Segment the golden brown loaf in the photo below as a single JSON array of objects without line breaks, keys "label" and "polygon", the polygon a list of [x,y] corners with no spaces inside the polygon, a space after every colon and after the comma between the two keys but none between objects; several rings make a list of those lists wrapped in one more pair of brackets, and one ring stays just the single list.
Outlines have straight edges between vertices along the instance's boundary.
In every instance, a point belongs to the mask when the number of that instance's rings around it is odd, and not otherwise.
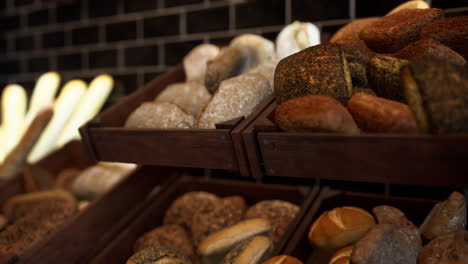
[{"label": "golden brown loaf", "polygon": [[274,243],[278,243],[281,239],[288,229],[290,225],[296,217],[299,212],[300,208],[296,205],[286,201],[278,200],[266,200],[257,203],[248,209],[245,215],[245,219],[260,218],[264,218],[268,220],[271,224],[273,229],[272,238]]},{"label": "golden brown loaf", "polygon": [[125,127],[130,128],[151,128],[155,129],[162,128],[193,128],[195,121],[194,117],[186,112],[176,105],[171,103],[163,102],[153,103],[155,102],[145,102],[133,111],[125,122]]},{"label": "golden brown loaf", "polygon": [[357,93],[349,100],[348,109],[359,128],[366,132],[375,133],[418,133],[418,127],[411,111],[407,105],[394,101],[363,93]]},{"label": "golden brown loaf", "polygon": [[161,248],[149,247],[144,249],[137,252],[133,255],[127,260],[126,264],[191,264],[191,262],[187,259],[180,253],[175,250],[167,248]]},{"label": "golden brown loaf", "polygon": [[393,53],[418,40],[421,29],[425,26],[439,19],[443,18],[443,11],[440,9],[430,8],[428,9],[405,9],[384,17],[379,20],[368,25],[362,29],[359,36],[372,51],[379,53]]},{"label": "golden brown loaf", "polygon": [[283,130],[297,132],[336,132],[348,134],[359,134],[360,131],[347,109],[337,101],[331,97],[315,95],[310,95],[289,100],[278,106],[275,111],[275,123]]},{"label": "golden brown loaf", "polygon": [[398,58],[410,60],[421,59],[427,58],[428,59],[437,58],[435,59],[446,60],[455,64],[463,65],[467,62],[462,56],[448,47],[435,40],[431,39],[421,39],[409,45],[404,48],[393,54],[393,56]]},{"label": "golden brown loaf", "polygon": [[337,251],[332,257],[329,262],[329,264],[349,264],[350,262],[350,256],[352,252],[353,247],[352,246],[348,246]]},{"label": "golden brown loaf", "polygon": [[356,207],[338,207],[332,210],[322,213],[318,219],[311,225],[308,236],[310,242],[315,246],[320,248],[329,249],[341,248],[357,241],[365,235],[369,229],[375,226],[375,221],[372,215],[360,208]]},{"label": "golden brown loaf", "polygon": [[273,248],[273,244],[270,238],[266,236],[256,236],[243,242],[238,245],[227,254],[223,259],[222,264],[260,264],[270,255]]},{"label": "golden brown loaf", "polygon": [[339,45],[333,44],[323,44],[311,47],[285,58],[278,63],[275,73],[274,88],[274,92],[277,102],[281,103],[294,98],[309,95],[324,95],[332,97],[342,102],[347,101],[352,93],[352,85],[351,76],[345,54]]},{"label": "golden brown loaf", "polygon": [[276,256],[265,261],[263,264],[302,264],[304,263],[294,257],[286,255],[279,255],[281,256]]},{"label": "golden brown loaf", "polygon": [[439,261],[455,262],[468,263],[468,231],[464,230],[458,230],[458,231],[449,233],[439,236],[428,243],[421,251],[418,257],[418,264],[435,264],[440,263]]}]

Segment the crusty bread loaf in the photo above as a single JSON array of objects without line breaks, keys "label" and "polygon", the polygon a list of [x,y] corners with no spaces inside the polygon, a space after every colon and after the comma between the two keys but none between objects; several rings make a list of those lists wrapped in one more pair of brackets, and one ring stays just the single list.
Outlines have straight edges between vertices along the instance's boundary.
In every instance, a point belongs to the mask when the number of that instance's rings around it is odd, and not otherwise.
[{"label": "crusty bread loaf", "polygon": [[359,36],[372,51],[379,53],[394,53],[415,41],[419,39],[420,32],[423,27],[439,19],[443,18],[443,11],[439,9],[431,8],[429,9],[405,9],[384,17],[368,25],[360,31]]},{"label": "crusty bread loaf", "polygon": [[420,253],[417,260],[419,264],[440,264],[443,262],[448,264],[467,263],[468,261],[468,231],[462,229],[455,232],[447,233],[439,236],[434,239],[423,248]]},{"label": "crusty bread loaf", "polygon": [[430,38],[440,42],[458,53],[466,59],[464,60],[468,60],[468,43],[467,45],[468,37],[468,16],[457,16],[459,17],[444,18],[446,19],[439,20],[428,25],[423,28],[420,34],[421,38]]},{"label": "crusty bread loaf", "polygon": [[419,129],[411,111],[407,105],[394,101],[363,93],[357,93],[350,99],[347,107],[353,118],[359,127],[361,129],[366,132],[375,133],[418,133]]},{"label": "crusty bread loaf", "polygon": [[196,117],[199,115],[205,106],[211,99],[211,95],[204,85],[202,83],[194,81],[189,82],[170,84],[155,98],[154,102],[166,102],[174,104],[193,116]]},{"label": "crusty bread loaf", "polygon": [[270,238],[265,236],[256,236],[243,242],[238,245],[227,254],[224,258],[221,264],[260,264],[270,255],[273,248],[273,244]]},{"label": "crusty bread loaf", "polygon": [[173,249],[167,248],[148,247],[144,249],[137,252],[133,255],[127,260],[126,264],[192,264],[189,260],[179,252]]},{"label": "crusty bread loaf", "polygon": [[334,99],[330,97],[317,95],[311,95],[292,99],[283,103],[276,108],[275,113],[275,123],[283,130],[297,132],[336,132],[348,134],[359,134],[360,131],[350,114],[344,106]]},{"label": "crusty bread loaf", "polygon": [[332,249],[341,248],[357,241],[366,234],[368,230],[372,228],[375,224],[373,216],[363,209],[356,207],[337,207],[332,210],[322,213],[311,226],[308,235],[309,240],[314,246],[325,249]]},{"label": "crusty bread loaf", "polygon": [[276,256],[265,261],[263,264],[303,264],[303,262],[292,256],[284,255],[279,255],[281,256]]},{"label": "crusty bread loaf", "polygon": [[207,65],[207,62],[215,58],[219,54],[220,50],[217,46],[210,44],[200,44],[194,48],[184,57],[183,62],[184,69],[186,76],[186,81],[196,81],[202,83],[204,83]]},{"label": "crusty bread loaf", "polygon": [[195,118],[174,104],[166,102],[160,102],[156,103],[152,102],[145,102],[132,112],[126,121],[125,127],[130,128],[151,128],[155,129],[168,128],[193,128],[195,122]]},{"label": "crusty bread loaf", "polygon": [[324,95],[332,97],[340,101],[347,101],[352,93],[352,85],[351,76],[343,50],[337,44],[323,44],[311,47],[285,58],[278,63],[275,74],[274,91],[277,102],[282,103],[290,99],[307,95]]},{"label": "crusty bread loaf", "polygon": [[459,54],[437,41],[432,39],[421,39],[409,45],[395,53],[392,55],[395,57],[408,60],[423,59],[425,58],[430,59],[437,58],[435,59],[446,60],[455,64],[464,65],[467,61]]}]

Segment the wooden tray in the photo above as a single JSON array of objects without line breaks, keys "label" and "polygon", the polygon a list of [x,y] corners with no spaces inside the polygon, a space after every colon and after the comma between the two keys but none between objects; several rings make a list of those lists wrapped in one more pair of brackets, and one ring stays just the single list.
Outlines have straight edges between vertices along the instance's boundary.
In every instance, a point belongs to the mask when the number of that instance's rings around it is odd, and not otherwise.
[{"label": "wooden tray", "polygon": [[400,209],[417,227],[421,224],[436,202],[432,200],[397,197],[386,197],[381,195],[345,192],[324,188],[308,212],[307,212],[300,225],[295,232],[288,244],[281,253],[294,256],[301,260],[305,264],[328,264],[333,252],[326,252],[322,250],[315,249],[310,244],[308,238],[308,232],[312,224],[324,211],[331,210],[336,207],[349,206],[355,206],[360,207],[371,212],[373,207],[381,205],[390,205]]},{"label": "wooden tray", "polygon": [[[26,263],[70,263],[86,263],[112,239],[137,213],[153,188],[178,172],[174,169],[161,167],[138,168],[133,174],[127,177],[115,186],[108,192],[102,195],[91,203],[86,209],[79,212],[66,223],[60,226],[48,237],[33,245],[19,255],[8,260],[0,260],[0,264],[9,263],[21,264]],[[39,162],[38,165],[56,175],[65,168],[85,168],[92,164],[87,158],[85,146],[80,142],[73,142]],[[8,193],[0,192],[0,204],[13,195],[24,192],[22,177],[17,177],[7,183],[7,187],[0,187],[6,189],[11,187]]]},{"label": "wooden tray", "polygon": [[172,202],[183,194],[190,191],[205,191],[213,193],[223,197],[233,195],[240,195],[244,197],[248,205],[264,200],[273,199],[280,199],[292,202],[301,206],[301,210],[299,214],[291,225],[280,245],[277,247],[277,251],[287,243],[293,231],[297,226],[318,192],[318,187],[310,188],[295,186],[264,184],[242,181],[238,181],[191,177],[192,176],[184,176],[171,183],[171,187],[165,190],[151,200],[147,202],[147,206],[140,216],[136,219],[94,259],[91,263],[95,264],[100,263],[104,264],[111,263],[124,263],[133,253],[133,244],[142,234],[162,224],[162,220],[166,210]]},{"label": "wooden tray", "polygon": [[263,175],[274,176],[286,176],[306,178],[310,177],[327,179],[416,185],[458,187],[468,187],[468,136],[459,135],[449,136],[371,134],[352,136],[338,134],[281,132],[272,120],[273,114],[277,105],[273,101],[242,133],[247,149],[247,155],[251,172],[254,177],[259,178]]},{"label": "wooden tray", "polygon": [[185,76],[183,68],[181,64],[172,70],[157,78],[110,108],[86,125],[80,129],[82,136],[89,148],[95,160],[126,162],[151,165],[219,169],[235,171],[240,171],[243,176],[249,174],[242,143],[235,143],[241,136],[236,136],[240,131],[254,120],[264,107],[268,105],[270,99],[264,100],[248,118],[240,118],[217,125],[217,129],[131,129],[122,127],[130,113],[145,101],[152,101],[168,84],[185,81]]}]

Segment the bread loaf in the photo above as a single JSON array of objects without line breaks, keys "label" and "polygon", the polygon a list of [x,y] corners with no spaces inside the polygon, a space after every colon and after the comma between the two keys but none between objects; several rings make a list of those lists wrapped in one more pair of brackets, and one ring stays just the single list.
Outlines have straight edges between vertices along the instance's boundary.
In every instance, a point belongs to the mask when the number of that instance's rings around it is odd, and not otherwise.
[{"label": "bread loaf", "polygon": [[222,264],[260,264],[268,257],[271,252],[273,248],[273,244],[269,237],[263,236],[256,236],[243,242],[230,251],[224,258]]},{"label": "bread loaf", "polygon": [[279,59],[282,59],[309,47],[320,44],[320,31],[314,24],[305,22],[294,21],[294,22],[284,27],[278,35],[276,39],[276,53]]},{"label": "bread loaf", "polygon": [[167,248],[161,248],[149,247],[144,249],[137,252],[133,255],[127,260],[126,264],[191,264],[191,262],[184,256],[180,253],[175,250]]},{"label": "bread loaf", "polygon": [[263,264],[303,264],[303,262],[292,256],[284,255],[279,255],[281,256],[276,256],[265,261]]},{"label": "bread loaf", "polygon": [[248,54],[247,59],[248,57],[247,70],[257,65],[262,63],[271,61],[275,59],[276,55],[274,46],[273,42],[259,35],[251,34],[242,34],[232,39],[229,46],[238,48],[242,50]]},{"label": "bread loaf", "polygon": [[353,247],[352,246],[348,246],[348,247],[343,248],[336,252],[332,257],[329,262],[329,264],[349,264],[350,262],[350,256],[352,252]]},{"label": "bread loaf", "polygon": [[375,133],[418,133],[418,127],[411,111],[408,106],[398,102],[363,93],[357,93],[349,100],[348,109],[359,128],[366,132]]},{"label": "bread loaf", "polygon": [[390,11],[387,15],[390,15],[399,11],[406,9],[425,9],[430,8],[429,4],[422,0],[410,0],[401,4]]},{"label": "bread loaf", "polygon": [[434,58],[442,60],[446,60],[452,63],[462,65],[466,64],[466,60],[459,54],[435,40],[431,39],[421,39],[409,45],[395,53],[392,55],[395,57],[408,60],[423,59],[432,59]]},{"label": "bread loaf", "polygon": [[200,44],[194,48],[184,57],[183,62],[184,69],[186,76],[186,81],[195,81],[199,82],[203,84],[205,79],[207,64],[207,62],[215,58],[219,54],[220,50],[217,46],[210,44]]},{"label": "bread loaf", "polygon": [[274,92],[277,102],[282,103],[290,99],[307,95],[324,95],[332,97],[343,102],[348,100],[352,93],[352,85],[351,76],[343,50],[337,44],[323,44],[308,48],[300,52],[287,57],[280,61],[276,68],[274,87]]},{"label": "bread loaf", "polygon": [[439,19],[443,18],[443,11],[440,9],[431,8],[427,9],[404,9],[384,17],[368,25],[360,31],[359,36],[372,51],[379,53],[394,53],[419,39],[419,35],[423,27]]},{"label": "bread loaf", "polygon": [[310,95],[289,100],[278,106],[275,111],[275,122],[282,130],[296,132],[304,132],[308,131],[313,132],[336,132],[348,134],[359,134],[359,129],[350,114],[344,106],[332,98],[318,95]]},{"label": "bread loaf", "polygon": [[418,264],[435,264],[443,262],[468,263],[468,232],[465,230],[458,230],[458,231],[449,233],[439,236],[428,243],[421,251],[418,257]]},{"label": "bread loaf", "polygon": [[152,103],[154,102],[146,102],[141,105],[133,112],[132,112],[125,123],[125,127],[130,128],[151,128],[155,129],[170,128],[193,128],[194,126],[195,120],[193,116],[187,113],[175,104],[164,102]]}]

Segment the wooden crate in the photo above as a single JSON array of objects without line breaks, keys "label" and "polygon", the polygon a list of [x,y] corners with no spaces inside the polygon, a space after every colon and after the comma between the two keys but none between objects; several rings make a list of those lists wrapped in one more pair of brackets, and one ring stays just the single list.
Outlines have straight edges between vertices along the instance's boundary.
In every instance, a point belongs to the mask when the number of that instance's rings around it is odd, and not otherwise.
[{"label": "wooden crate", "polygon": [[324,188],[310,209],[306,214],[301,223],[293,235],[288,244],[280,254],[284,254],[294,256],[301,260],[305,264],[328,264],[334,252],[327,251],[314,248],[310,243],[308,239],[308,234],[310,227],[317,218],[325,211],[332,210],[333,208],[345,206],[354,206],[359,207],[371,212],[373,207],[381,205],[388,205],[393,206],[399,209],[417,226],[421,224],[437,201],[423,199],[396,197],[386,197],[382,195],[345,192]]},{"label": "wooden crate", "polygon": [[448,135],[444,136],[426,135],[380,134],[365,134],[353,136],[331,133],[304,133],[282,132],[273,121],[273,115],[277,104],[273,102],[242,132],[247,151],[250,169],[254,177],[259,178],[264,175],[273,176],[287,176],[305,178],[316,178],[396,184],[405,184],[447,187],[468,187],[468,135]]},{"label": "wooden crate", "polygon": [[236,119],[217,125],[217,129],[131,129],[123,127],[128,116],[145,101],[152,101],[168,84],[185,81],[184,68],[180,65],[157,78],[110,108],[79,130],[93,155],[94,160],[128,162],[149,165],[218,169],[238,171],[243,175],[249,174],[242,143],[235,143],[241,136],[236,136],[240,131],[254,120],[264,107],[268,105],[270,99],[264,100],[249,117]]},{"label": "wooden crate", "polygon": [[225,180],[205,178],[199,178],[188,176],[184,176],[171,183],[171,187],[165,190],[148,202],[146,207],[139,217],[137,218],[92,261],[93,264],[124,263],[133,253],[133,246],[135,242],[141,235],[162,224],[163,217],[167,209],[173,201],[185,193],[191,191],[207,191],[218,195],[222,197],[234,195],[239,195],[245,197],[248,206],[263,200],[280,199],[292,202],[301,206],[301,211],[289,228],[281,242],[277,247],[277,252],[286,245],[293,231],[297,226],[318,192],[318,187],[310,188],[296,186],[264,184],[242,181]]},{"label": "wooden crate", "polygon": [[[110,241],[141,209],[141,206],[153,188],[168,179],[173,175],[178,173],[175,169],[162,167],[148,167],[137,169],[133,174],[127,177],[109,191],[90,203],[87,208],[79,212],[67,222],[57,228],[51,235],[36,243],[15,257],[5,260],[0,258],[0,263],[15,263],[19,264],[28,263],[86,263]],[[55,175],[65,168],[85,168],[92,164],[87,155],[85,146],[80,142],[72,142],[60,150],[50,155],[37,164]],[[0,204],[10,197],[24,192],[22,177],[17,177],[0,186]],[[9,190],[4,194],[3,189]]]}]

